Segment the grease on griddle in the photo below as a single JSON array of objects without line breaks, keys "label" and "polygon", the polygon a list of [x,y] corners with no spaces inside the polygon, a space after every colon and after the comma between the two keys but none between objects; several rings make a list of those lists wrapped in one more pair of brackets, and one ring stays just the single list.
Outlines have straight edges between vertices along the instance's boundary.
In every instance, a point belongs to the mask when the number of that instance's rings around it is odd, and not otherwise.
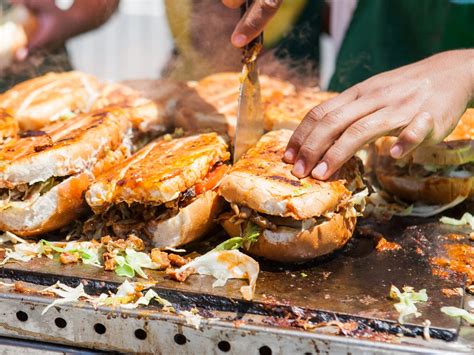
[{"label": "grease on griddle", "polygon": [[377,252],[394,251],[401,249],[401,245],[395,242],[391,242],[386,239],[383,234],[375,230],[370,226],[362,226],[357,229],[359,233],[363,236],[369,237],[373,239],[375,243],[375,248]]},{"label": "grease on griddle", "polygon": [[318,322],[311,318],[293,317],[288,315],[285,317],[267,317],[263,319],[263,323],[273,326],[285,328],[293,328],[302,329],[306,331],[316,331],[322,333],[352,337],[372,340],[386,342],[398,342],[398,338],[385,332],[376,331],[361,322],[351,320],[347,321],[333,320]]},{"label": "grease on griddle", "polygon": [[382,237],[382,238],[378,240],[376,247],[376,250],[379,252],[390,251],[396,250],[400,250],[401,248],[400,244],[399,244],[395,242],[390,242],[386,240],[386,239]]},{"label": "grease on griddle", "polygon": [[447,235],[446,234],[446,239],[453,240],[453,241],[457,241],[465,239],[465,236],[461,234],[455,233],[451,233]]},{"label": "grease on griddle", "polygon": [[441,290],[444,295],[449,298],[455,296],[461,296],[463,295],[463,291],[462,288],[443,288]]},{"label": "grease on griddle", "polygon": [[449,277],[450,273],[454,273],[467,276],[466,277],[467,286],[474,283],[474,247],[469,245],[456,243],[457,244],[445,244],[444,246],[447,256],[448,257],[435,257],[431,259],[432,267],[432,274],[438,276],[445,278]]}]

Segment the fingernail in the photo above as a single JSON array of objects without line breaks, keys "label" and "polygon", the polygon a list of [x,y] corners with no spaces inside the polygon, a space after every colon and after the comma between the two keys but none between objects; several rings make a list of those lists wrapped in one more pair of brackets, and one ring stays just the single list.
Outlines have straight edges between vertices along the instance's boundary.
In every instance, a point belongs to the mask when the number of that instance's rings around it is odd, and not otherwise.
[{"label": "fingernail", "polygon": [[27,48],[23,47],[22,47],[18,49],[15,54],[16,60],[21,61],[25,60],[28,54],[28,52]]},{"label": "fingernail", "polygon": [[241,34],[235,34],[237,35],[233,35],[232,40],[233,45],[237,47],[243,47],[247,42],[247,38],[245,35]]},{"label": "fingernail", "polygon": [[295,164],[293,170],[293,174],[297,176],[301,176],[304,174],[305,168],[304,163],[302,160],[298,160]]},{"label": "fingernail", "polygon": [[292,162],[294,160],[295,156],[295,150],[291,148],[288,148],[284,154],[284,159],[289,162]]},{"label": "fingernail", "polygon": [[318,179],[322,179],[326,173],[328,169],[328,166],[326,162],[321,162],[316,166],[312,172],[313,177],[317,178]]},{"label": "fingernail", "polygon": [[390,149],[390,153],[393,158],[397,159],[401,157],[403,152],[403,151],[402,147],[398,144],[396,144]]}]

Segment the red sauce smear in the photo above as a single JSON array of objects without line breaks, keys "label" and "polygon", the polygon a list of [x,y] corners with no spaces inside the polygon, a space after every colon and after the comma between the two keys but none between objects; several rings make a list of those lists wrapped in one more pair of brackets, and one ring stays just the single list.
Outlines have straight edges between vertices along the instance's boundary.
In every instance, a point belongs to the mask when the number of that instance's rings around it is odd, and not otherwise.
[{"label": "red sauce smear", "polygon": [[378,240],[376,247],[375,247],[378,252],[389,251],[393,250],[397,250],[401,249],[401,246],[397,243],[393,242],[389,242],[389,241],[382,237]]},{"label": "red sauce smear", "polygon": [[463,244],[447,244],[444,246],[447,253],[447,257],[436,257],[431,259],[433,266],[432,274],[441,277],[446,277],[449,275],[448,271],[450,271],[466,275],[467,279],[467,284],[470,285],[474,283],[474,247]]}]

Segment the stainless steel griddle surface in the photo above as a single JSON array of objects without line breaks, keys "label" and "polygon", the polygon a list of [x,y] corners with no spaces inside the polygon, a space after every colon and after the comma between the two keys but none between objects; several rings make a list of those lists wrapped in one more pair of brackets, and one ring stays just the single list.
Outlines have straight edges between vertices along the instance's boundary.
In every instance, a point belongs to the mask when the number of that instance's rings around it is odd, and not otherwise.
[{"label": "stainless steel griddle surface", "polygon": [[[158,281],[154,289],[162,296],[179,305],[194,306],[210,310],[231,311],[286,317],[299,314],[315,321],[340,320],[356,320],[367,326],[377,330],[386,330],[393,333],[400,332],[411,335],[420,335],[423,331],[423,322],[427,319],[431,321],[430,336],[446,340],[455,340],[460,321],[440,313],[441,306],[462,307],[462,296],[447,297],[442,293],[443,288],[464,287],[464,276],[452,274],[447,280],[432,274],[431,257],[442,255],[445,243],[453,243],[446,235],[455,232],[465,235],[465,242],[469,243],[467,228],[442,225],[435,219],[394,218],[389,222],[380,223],[369,219],[360,221],[359,230],[368,229],[381,233],[388,241],[399,243],[401,250],[376,251],[374,239],[357,233],[351,242],[341,251],[308,264],[298,265],[284,265],[262,261],[255,298],[251,303],[242,299],[239,290],[244,281],[232,280],[224,287],[212,288],[213,277],[193,275],[185,283],[178,283],[167,278],[164,272],[147,271],[151,279]],[[87,284],[86,290],[91,293],[97,293],[116,288],[124,279],[110,272],[85,265],[63,265],[43,257],[27,263],[10,263],[1,268],[1,276],[48,286],[58,280],[71,285],[77,285],[80,281]],[[391,284],[398,287],[411,286],[417,290],[426,288],[430,301],[418,307],[423,316],[418,318],[408,317],[406,326],[400,327],[396,322],[398,316],[388,295]],[[196,250],[202,253],[209,249],[222,238],[217,231],[215,237],[188,247],[187,251]]]}]

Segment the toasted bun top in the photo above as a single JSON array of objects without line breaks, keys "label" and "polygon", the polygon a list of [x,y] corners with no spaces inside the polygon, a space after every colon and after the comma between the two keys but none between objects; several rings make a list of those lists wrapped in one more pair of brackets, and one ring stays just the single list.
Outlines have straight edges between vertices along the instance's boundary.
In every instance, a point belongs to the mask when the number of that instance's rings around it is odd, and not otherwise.
[{"label": "toasted bun top", "polygon": [[127,80],[120,83],[125,85],[137,91],[142,95],[147,98],[159,103],[168,104],[171,99],[171,101],[176,99],[184,92],[189,88],[186,82],[169,79],[165,79],[164,78],[153,80],[149,79]]},{"label": "toasted bun top", "polygon": [[193,186],[208,174],[209,170],[218,162],[228,160],[230,156],[226,142],[215,133],[207,133],[181,138],[177,138],[170,141],[164,140],[158,140],[151,143],[112,170],[99,177],[86,194],[86,200],[95,211],[102,211],[107,209],[110,205],[125,202],[129,204],[136,202],[147,204],[160,204],[176,199],[180,193]]},{"label": "toasted bun top", "polygon": [[123,84],[115,83],[104,85],[97,99],[92,105],[91,110],[101,109],[112,106],[118,106],[133,109],[133,111],[130,116],[133,128],[139,131],[144,132],[155,131],[159,130],[164,131],[166,125],[163,118],[165,109],[164,106],[145,97],[139,92]]},{"label": "toasted bun top", "polygon": [[6,143],[8,140],[16,138],[19,130],[19,126],[17,121],[13,118],[7,110],[0,109],[0,145]]},{"label": "toasted bun top", "polygon": [[467,109],[460,119],[460,120],[455,128],[449,136],[445,138],[445,142],[449,141],[460,140],[472,140],[474,137],[474,109]]},{"label": "toasted bun top", "polygon": [[[220,123],[224,122],[227,126],[223,126],[232,137],[235,128],[237,113],[241,74],[233,72],[224,72],[208,76],[197,82],[192,82],[188,83],[189,89],[179,99],[176,106],[176,110],[188,120],[194,120],[195,122],[187,123],[194,129],[199,129],[208,128],[215,129]],[[283,97],[295,93],[295,88],[292,84],[264,75],[260,75],[261,96],[264,107],[272,102],[278,101]]]},{"label": "toasted bun top", "polygon": [[335,92],[325,92],[316,87],[306,87],[298,90],[296,94],[285,97],[279,102],[268,105],[264,113],[264,117],[265,129],[269,131],[279,129],[295,129],[303,119],[308,112],[314,107],[328,100],[337,95]]},{"label": "toasted bun top", "polygon": [[139,92],[125,85],[117,83],[112,83],[108,84],[105,84],[100,91],[96,99],[91,106],[91,110],[103,109],[109,106],[119,106],[132,107],[140,105],[144,102],[148,102],[148,100],[142,97]]},{"label": "toasted bun top", "polygon": [[76,71],[62,73],[51,73],[20,83],[4,93],[0,95],[0,108],[9,109],[13,115],[18,121],[21,129],[26,130],[39,129],[46,125],[51,123],[65,115],[70,115],[71,113],[88,112],[92,106],[93,102],[97,99],[101,85],[95,77]]},{"label": "toasted bun top", "polygon": [[[404,160],[423,165],[461,165],[474,161],[474,109],[468,109],[461,118],[458,124],[451,134],[442,142],[436,145],[430,146],[421,146],[417,148],[407,157]],[[394,137],[382,137],[376,141],[376,151],[379,156],[390,157],[390,149],[397,139]]]},{"label": "toasted bun top", "polygon": [[[198,92],[206,93],[210,95],[207,99],[211,102],[219,102],[220,99],[224,98],[228,98],[229,102],[234,100],[229,97],[238,98],[241,80],[241,73],[235,72],[221,72],[206,77],[202,79],[194,86]],[[260,75],[259,79],[261,87],[262,100],[264,98],[268,99],[275,95],[280,95],[287,96],[295,93],[295,87],[290,83],[265,75]]]},{"label": "toasted bun top", "polygon": [[[245,154],[222,180],[218,191],[227,201],[247,206],[252,209],[262,213],[285,217],[292,217],[299,220],[319,216],[327,212],[336,210],[340,204],[347,200],[351,193],[345,186],[345,180],[334,178],[328,181],[321,181],[308,177],[300,180],[291,174],[292,165],[282,162],[282,156],[292,133],[289,129],[270,132],[263,136],[258,143]],[[342,170],[347,169],[347,164]]]},{"label": "toasted bun top", "polygon": [[25,183],[33,183],[39,181],[44,181],[53,176],[65,176],[77,173],[90,168],[101,158],[110,151],[116,149],[124,140],[130,127],[130,121],[126,110],[118,107],[92,113],[79,115],[67,121],[61,121],[47,127],[42,131],[26,131],[21,137],[6,144],[0,148],[0,186],[7,187]]}]

